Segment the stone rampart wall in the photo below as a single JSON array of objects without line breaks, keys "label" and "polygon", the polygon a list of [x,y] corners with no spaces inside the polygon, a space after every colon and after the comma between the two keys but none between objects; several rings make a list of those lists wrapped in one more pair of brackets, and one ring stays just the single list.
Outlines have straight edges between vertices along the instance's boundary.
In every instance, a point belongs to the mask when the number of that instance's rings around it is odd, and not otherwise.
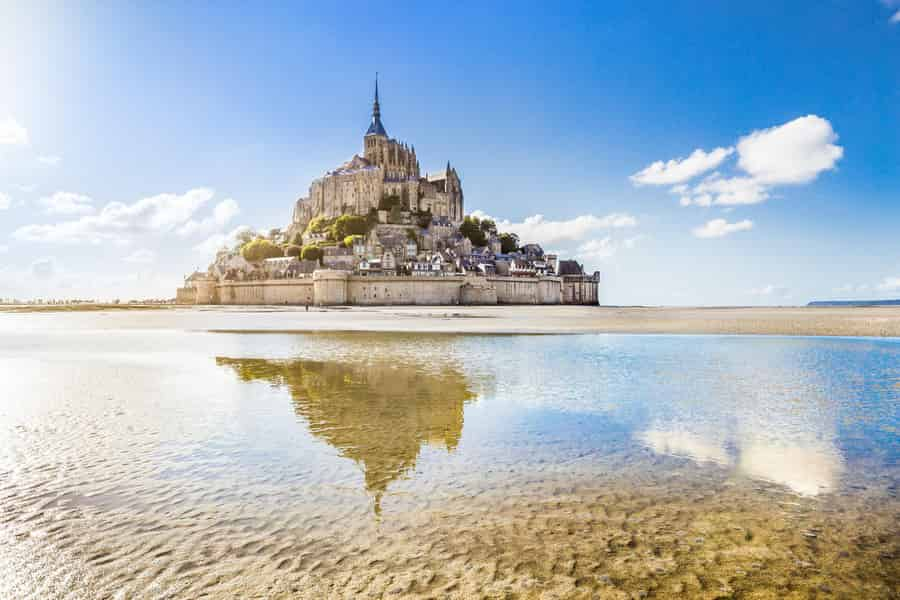
[{"label": "stone rampart wall", "polygon": [[495,287],[498,304],[562,304],[561,289],[561,279],[554,277],[531,278],[513,277],[490,277],[486,279]]},{"label": "stone rampart wall", "polygon": [[464,277],[414,277],[400,276],[394,277],[378,276],[351,277],[348,283],[348,303],[354,305],[454,305],[460,303],[460,288],[465,281]]},{"label": "stone rampart wall", "polygon": [[314,304],[313,279],[292,279],[290,280],[270,280],[262,282],[227,282],[218,284],[218,299],[220,304],[237,305],[274,304],[292,304],[297,305]]},{"label": "stone rampart wall", "polygon": [[[317,270],[312,278],[281,280],[226,282],[216,285],[214,290],[197,290],[196,304],[256,305],[364,305],[423,305],[558,304],[565,303],[596,304],[598,283],[594,281],[564,281],[556,277],[530,278],[500,277],[463,277],[354,276],[345,271]],[[187,301],[189,294],[179,291],[179,297]]]}]

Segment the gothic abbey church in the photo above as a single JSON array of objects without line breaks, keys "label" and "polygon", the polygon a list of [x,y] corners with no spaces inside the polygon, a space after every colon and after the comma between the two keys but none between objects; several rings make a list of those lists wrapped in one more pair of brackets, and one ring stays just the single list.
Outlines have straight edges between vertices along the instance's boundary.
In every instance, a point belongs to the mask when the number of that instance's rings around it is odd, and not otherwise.
[{"label": "gothic abbey church", "polygon": [[384,197],[399,198],[401,208],[412,213],[430,213],[436,217],[446,217],[458,225],[464,217],[463,194],[460,179],[455,169],[448,163],[442,171],[422,177],[415,147],[389,137],[381,120],[377,78],[376,79],[372,118],[363,140],[363,155],[354,155],[352,159],[311,183],[308,196],[297,201],[293,213],[291,232],[302,232],[310,220],[316,217],[332,218],[345,214],[365,216],[378,207]]}]

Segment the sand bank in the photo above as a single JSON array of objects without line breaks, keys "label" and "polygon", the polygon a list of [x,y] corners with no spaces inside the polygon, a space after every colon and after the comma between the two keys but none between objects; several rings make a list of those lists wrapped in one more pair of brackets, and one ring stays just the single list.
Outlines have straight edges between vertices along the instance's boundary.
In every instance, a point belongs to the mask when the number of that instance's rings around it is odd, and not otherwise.
[{"label": "sand bank", "polygon": [[[112,328],[170,328],[198,330],[245,331],[377,331],[491,333],[626,333],[649,334],[758,334],[779,335],[900,337],[900,307],[733,307],[721,308],[540,306],[448,307],[361,307],[305,310],[301,307],[216,307],[215,306],[142,311],[138,306],[127,310],[111,310],[103,325]],[[71,315],[53,325],[81,326],[77,308]],[[18,307],[14,319],[35,317],[29,307]],[[85,319],[83,326],[96,326],[96,319]],[[14,322],[0,320],[0,326],[14,326]],[[13,310],[0,308],[0,313]]]}]

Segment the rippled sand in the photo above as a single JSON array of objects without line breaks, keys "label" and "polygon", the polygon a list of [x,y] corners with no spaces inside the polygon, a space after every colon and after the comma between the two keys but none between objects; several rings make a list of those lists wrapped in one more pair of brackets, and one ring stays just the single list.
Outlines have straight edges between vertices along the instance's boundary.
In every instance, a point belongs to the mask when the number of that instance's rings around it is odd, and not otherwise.
[{"label": "rippled sand", "polygon": [[0,334],[0,598],[811,598],[893,598],[900,583],[900,519],[897,411],[900,400],[900,345],[889,341],[752,338],[654,338],[603,336],[464,336],[368,333],[264,334],[195,332],[155,327],[154,317],[125,327],[101,314],[81,322],[67,314]]},{"label": "rippled sand", "polygon": [[412,496],[375,519],[363,510],[322,505],[302,493],[293,498],[288,489],[262,496],[216,486],[189,490],[157,485],[126,491],[111,480],[90,496],[73,495],[64,481],[37,489],[3,489],[5,516],[3,597],[245,597],[358,598],[409,597],[567,598],[698,597],[806,598],[817,595],[856,598],[891,598],[898,584],[898,505],[884,502],[884,488],[821,500],[799,499],[778,489],[720,478],[714,483],[685,481],[685,465],[674,465],[671,478],[648,478],[633,474],[534,473],[526,479],[493,474],[478,483],[486,491],[451,494],[438,500]]}]

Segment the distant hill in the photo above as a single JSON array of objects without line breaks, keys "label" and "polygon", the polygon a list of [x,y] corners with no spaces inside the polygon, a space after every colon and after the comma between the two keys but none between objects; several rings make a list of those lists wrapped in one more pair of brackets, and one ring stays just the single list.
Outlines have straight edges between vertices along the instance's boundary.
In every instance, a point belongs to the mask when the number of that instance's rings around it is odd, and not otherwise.
[{"label": "distant hill", "polygon": [[873,306],[900,306],[900,299],[895,299],[891,300],[837,300],[815,301],[809,302],[807,306],[814,307],[839,306],[854,306],[858,307]]}]

